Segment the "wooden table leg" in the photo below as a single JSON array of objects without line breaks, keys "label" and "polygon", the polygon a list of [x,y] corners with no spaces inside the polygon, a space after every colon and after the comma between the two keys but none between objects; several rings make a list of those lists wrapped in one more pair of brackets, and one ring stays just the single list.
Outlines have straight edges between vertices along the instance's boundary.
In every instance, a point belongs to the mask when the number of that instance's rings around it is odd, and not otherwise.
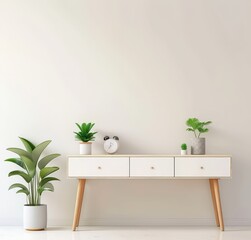
[{"label": "wooden table leg", "polygon": [[217,209],[219,219],[220,227],[221,230],[224,231],[224,226],[223,217],[221,203],[220,197],[219,184],[218,179],[212,179],[215,196],[215,198]]},{"label": "wooden table leg", "polygon": [[79,224],[79,222],[81,211],[83,199],[84,192],[86,179],[79,179],[78,182],[78,186],[76,199],[75,208],[74,217],[73,221],[72,230],[75,231]]},{"label": "wooden table leg", "polygon": [[215,192],[213,183],[213,179],[209,179],[210,187],[211,192],[212,200],[214,211],[215,216],[216,224],[218,227],[220,226],[218,212],[216,203]]}]

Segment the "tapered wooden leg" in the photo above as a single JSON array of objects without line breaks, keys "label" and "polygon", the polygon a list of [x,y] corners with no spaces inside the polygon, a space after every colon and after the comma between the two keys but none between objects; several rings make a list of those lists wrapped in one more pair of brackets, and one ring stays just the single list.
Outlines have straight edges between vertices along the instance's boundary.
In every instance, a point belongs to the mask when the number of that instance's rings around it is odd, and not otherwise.
[{"label": "tapered wooden leg", "polygon": [[212,200],[214,211],[215,216],[216,224],[218,227],[220,226],[218,212],[216,202],[215,196],[215,192],[213,183],[213,179],[209,179],[210,187],[211,192]]},{"label": "tapered wooden leg", "polygon": [[219,186],[218,179],[213,179],[213,185],[215,196],[215,198],[217,209],[219,220],[220,228],[223,232],[224,230],[224,224],[222,210],[220,196]]},{"label": "tapered wooden leg", "polygon": [[75,208],[74,217],[73,221],[72,230],[75,231],[79,224],[79,222],[81,211],[83,199],[84,192],[86,179],[79,179],[78,182],[78,186],[76,199]]}]

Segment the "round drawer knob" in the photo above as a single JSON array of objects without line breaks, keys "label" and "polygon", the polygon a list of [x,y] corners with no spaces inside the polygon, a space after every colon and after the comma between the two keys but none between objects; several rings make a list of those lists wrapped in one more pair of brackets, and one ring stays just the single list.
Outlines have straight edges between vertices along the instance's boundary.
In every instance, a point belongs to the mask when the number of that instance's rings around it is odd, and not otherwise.
[{"label": "round drawer knob", "polygon": [[154,170],[155,169],[152,165],[151,169]]},{"label": "round drawer knob", "polygon": [[202,166],[199,168],[203,170],[205,168]]},{"label": "round drawer knob", "polygon": [[98,166],[98,169],[101,169],[101,166]]}]

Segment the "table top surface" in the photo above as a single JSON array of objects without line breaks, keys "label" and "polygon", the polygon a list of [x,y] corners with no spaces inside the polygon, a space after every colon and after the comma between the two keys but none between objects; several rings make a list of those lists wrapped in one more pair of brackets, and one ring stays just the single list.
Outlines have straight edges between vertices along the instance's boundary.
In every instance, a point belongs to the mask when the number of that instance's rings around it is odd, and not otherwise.
[{"label": "table top surface", "polygon": [[197,157],[231,157],[231,155],[219,154],[201,155],[183,155],[173,154],[175,155],[167,154],[102,154],[84,155],[79,154],[77,155],[69,155],[68,157],[103,157],[194,157],[192,158]]}]

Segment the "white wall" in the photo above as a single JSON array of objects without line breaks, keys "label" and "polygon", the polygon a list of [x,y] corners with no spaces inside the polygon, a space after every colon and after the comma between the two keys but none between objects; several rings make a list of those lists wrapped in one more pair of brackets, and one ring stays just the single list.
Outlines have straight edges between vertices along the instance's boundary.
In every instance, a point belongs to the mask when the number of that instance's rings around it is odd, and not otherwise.
[{"label": "white wall", "polygon": [[[102,139],[105,134],[118,135],[121,139],[120,153],[142,153],[171,154],[178,153],[180,144],[189,140],[192,135],[185,131],[185,119],[195,116],[203,120],[212,120],[213,124],[207,136],[207,145],[208,153],[228,153],[233,155],[233,179],[221,181],[222,201],[226,224],[251,224],[251,179],[250,142],[251,130],[249,126],[251,120],[250,95],[251,34],[250,21],[251,2],[247,0],[191,0],[146,0],[32,1],[0,1],[0,106],[1,112],[0,135],[0,194],[1,198],[0,211],[0,225],[18,225],[22,223],[22,208],[24,197],[6,189],[15,179],[8,178],[7,173],[15,167],[2,161],[13,154],[6,151],[6,147],[21,146],[16,136],[23,136],[37,143],[47,139],[54,140],[47,151],[62,153],[61,157],[55,162],[61,169],[58,175],[62,182],[55,183],[55,193],[44,193],[43,202],[48,204],[50,225],[57,224],[70,225],[72,220],[77,181],[67,179],[66,171],[67,155],[78,153],[78,145],[74,140],[75,122],[94,121],[99,132],[94,148],[94,153],[103,153]],[[87,183],[83,213],[81,219],[82,223],[94,224],[213,224],[213,210],[207,181],[134,180],[130,181],[92,180]]]}]

